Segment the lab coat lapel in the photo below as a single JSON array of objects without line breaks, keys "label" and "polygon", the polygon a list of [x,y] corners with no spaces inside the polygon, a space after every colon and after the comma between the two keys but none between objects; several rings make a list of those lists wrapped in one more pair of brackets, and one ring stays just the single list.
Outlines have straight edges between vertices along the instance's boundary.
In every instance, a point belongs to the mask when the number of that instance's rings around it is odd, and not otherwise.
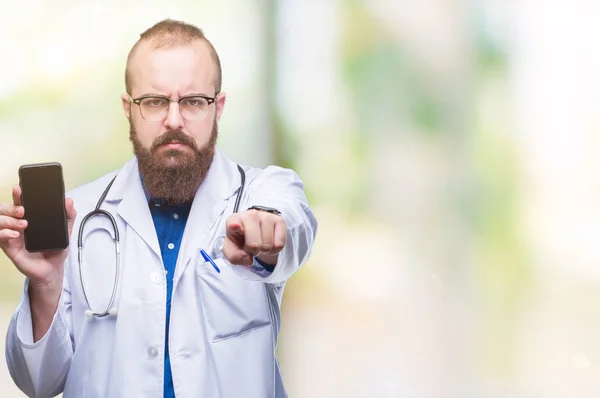
[{"label": "lab coat lapel", "polygon": [[218,220],[228,206],[229,200],[237,191],[240,185],[240,177],[236,165],[217,149],[215,153],[215,157],[205,180],[196,193],[185,228],[181,249],[178,259],[174,277],[175,283],[183,273],[190,260],[194,259],[200,249],[204,249],[208,252],[212,251],[213,238],[210,233]]},{"label": "lab coat lapel", "polygon": [[119,173],[106,199],[108,201],[120,201],[117,207],[117,212],[127,224],[152,250],[160,259],[162,258],[155,228],[143,188],[141,182],[137,165],[137,160],[134,158],[125,165]]}]

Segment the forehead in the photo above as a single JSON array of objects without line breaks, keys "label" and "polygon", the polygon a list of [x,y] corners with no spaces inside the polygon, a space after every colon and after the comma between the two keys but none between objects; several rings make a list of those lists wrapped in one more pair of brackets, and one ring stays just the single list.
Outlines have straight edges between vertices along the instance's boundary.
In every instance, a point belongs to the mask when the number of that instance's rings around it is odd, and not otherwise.
[{"label": "forehead", "polygon": [[212,58],[208,45],[204,41],[198,40],[189,44],[154,48],[147,42],[140,43],[133,56],[129,65],[132,81],[132,96],[137,96],[152,93],[168,95],[186,95],[192,93],[202,93],[210,96],[214,95],[215,88],[216,66]]}]

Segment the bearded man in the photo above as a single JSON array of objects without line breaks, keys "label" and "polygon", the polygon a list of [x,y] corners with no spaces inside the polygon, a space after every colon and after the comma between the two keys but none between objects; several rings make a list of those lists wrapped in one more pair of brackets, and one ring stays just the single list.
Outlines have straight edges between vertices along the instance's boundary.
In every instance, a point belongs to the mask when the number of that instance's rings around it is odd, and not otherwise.
[{"label": "bearded man", "polygon": [[263,169],[237,165],[217,148],[218,125],[227,97],[221,90],[222,77],[220,60],[214,47],[198,27],[179,21],[163,20],[144,32],[131,50],[126,63],[125,92],[121,97],[135,156],[120,169],[68,192],[65,202],[71,245],[61,252],[28,253],[22,236],[27,227],[27,214],[20,202],[20,186],[12,187],[13,203],[0,203],[0,247],[25,278],[25,289],[9,325],[6,340],[6,359],[11,376],[18,387],[30,397],[49,397],[62,393],[65,398],[94,397],[235,397],[278,398],[287,396],[275,352],[280,326],[280,308],[285,282],[309,259],[318,225],[305,197],[303,182],[294,171],[271,165]]}]

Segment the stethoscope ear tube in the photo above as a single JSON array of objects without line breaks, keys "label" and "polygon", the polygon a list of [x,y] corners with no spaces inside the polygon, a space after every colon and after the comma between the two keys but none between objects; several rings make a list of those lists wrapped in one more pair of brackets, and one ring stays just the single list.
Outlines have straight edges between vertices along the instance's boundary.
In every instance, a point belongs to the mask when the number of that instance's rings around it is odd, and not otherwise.
[{"label": "stethoscope ear tube", "polygon": [[237,195],[236,200],[234,206],[233,213],[237,213],[239,210],[240,202],[243,195],[243,191],[245,186],[245,173],[242,167],[238,164],[237,166],[240,174],[241,183],[239,191]]}]

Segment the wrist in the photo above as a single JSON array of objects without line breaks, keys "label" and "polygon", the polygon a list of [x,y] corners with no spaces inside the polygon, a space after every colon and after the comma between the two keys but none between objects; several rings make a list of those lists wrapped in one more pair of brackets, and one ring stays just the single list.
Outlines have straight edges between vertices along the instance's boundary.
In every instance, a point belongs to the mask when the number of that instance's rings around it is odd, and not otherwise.
[{"label": "wrist", "polygon": [[30,299],[41,303],[46,302],[54,302],[61,294],[63,286],[63,277],[57,273],[44,278],[30,278],[28,290],[29,290]]},{"label": "wrist", "polygon": [[42,339],[49,329],[51,325],[58,308],[62,291],[62,279],[59,281],[51,279],[44,279],[40,280],[30,280],[28,288],[32,323],[33,341],[36,342]]}]

